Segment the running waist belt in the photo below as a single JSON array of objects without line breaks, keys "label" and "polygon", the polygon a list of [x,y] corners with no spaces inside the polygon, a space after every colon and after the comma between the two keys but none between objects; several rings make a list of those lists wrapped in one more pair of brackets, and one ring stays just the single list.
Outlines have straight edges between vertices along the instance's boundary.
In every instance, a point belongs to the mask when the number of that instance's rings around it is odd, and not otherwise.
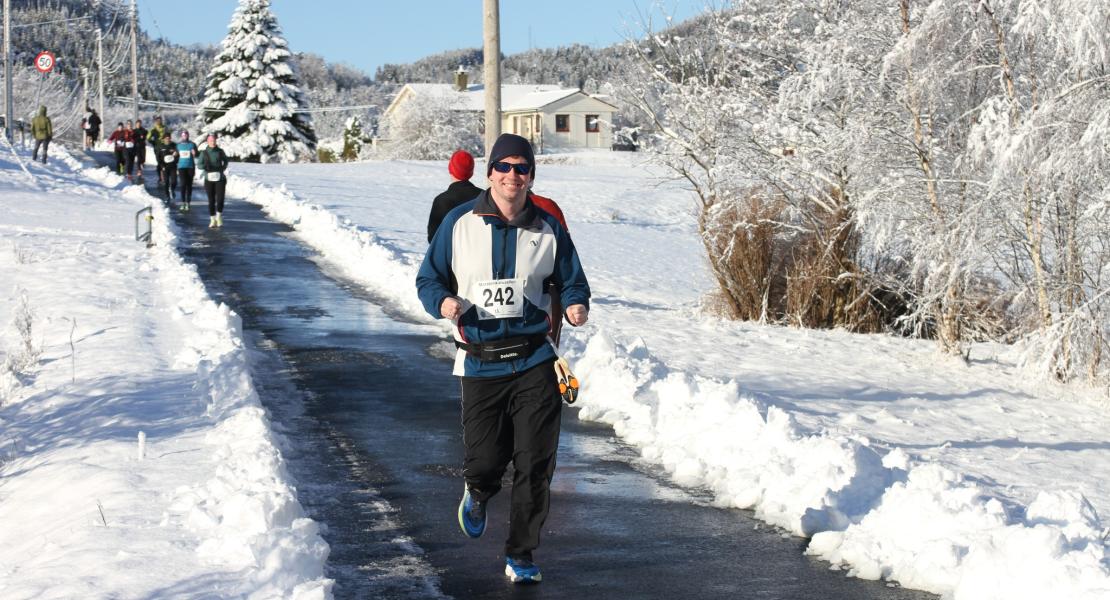
[{"label": "running waist belt", "polygon": [[529,357],[540,347],[546,343],[546,334],[539,334],[534,336],[528,336],[516,337],[482,343],[466,343],[455,340],[456,347],[465,351],[483,362],[505,362],[522,359]]}]

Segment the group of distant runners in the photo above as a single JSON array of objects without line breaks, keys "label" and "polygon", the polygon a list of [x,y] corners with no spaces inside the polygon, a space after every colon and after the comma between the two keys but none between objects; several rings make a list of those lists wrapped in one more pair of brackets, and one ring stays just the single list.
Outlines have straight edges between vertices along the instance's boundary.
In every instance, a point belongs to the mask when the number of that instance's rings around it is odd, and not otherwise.
[{"label": "group of distant runners", "polygon": [[[191,210],[193,183],[199,171],[203,180],[209,208],[209,228],[222,227],[227,179],[225,174],[230,161],[223,149],[219,147],[216,134],[208,134],[204,148],[200,148],[190,138],[189,131],[181,130],[175,143],[172,131],[164,126],[162,118],[156,116],[151,130],[144,129],[142,119],[121,121],[107,139],[114,152],[116,172],[132,182],[142,183],[142,168],[146,163],[148,142],[152,147],[160,188],[168,201],[179,203],[179,208],[183,213]],[[100,117],[91,110],[85,121],[86,147],[93,147],[99,135]]]}]

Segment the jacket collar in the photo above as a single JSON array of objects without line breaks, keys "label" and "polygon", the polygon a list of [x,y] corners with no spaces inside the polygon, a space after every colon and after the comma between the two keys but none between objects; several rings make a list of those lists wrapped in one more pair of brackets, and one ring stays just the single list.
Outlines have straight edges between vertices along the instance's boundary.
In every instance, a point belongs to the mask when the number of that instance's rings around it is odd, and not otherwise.
[{"label": "jacket collar", "polygon": [[[539,218],[537,211],[530,197],[526,197],[524,208],[515,218],[506,223],[511,226],[527,229],[534,229],[540,227]],[[479,194],[473,211],[475,215],[495,218],[502,222],[506,222],[494,202],[488,189]]]}]

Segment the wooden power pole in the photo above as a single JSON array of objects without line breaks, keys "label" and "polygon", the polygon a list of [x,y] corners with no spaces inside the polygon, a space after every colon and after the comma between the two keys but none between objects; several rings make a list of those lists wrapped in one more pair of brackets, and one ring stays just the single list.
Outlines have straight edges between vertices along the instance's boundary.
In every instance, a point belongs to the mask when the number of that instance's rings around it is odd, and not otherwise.
[{"label": "wooden power pole", "polygon": [[499,0],[484,0],[484,50],[485,126],[485,150],[488,157],[494,143],[501,132],[501,83],[499,24]]},{"label": "wooden power pole", "polygon": [[8,141],[13,142],[13,126],[14,108],[12,76],[13,72],[12,65],[11,42],[11,0],[3,0],[3,54],[5,113],[5,134]]},{"label": "wooden power pole", "polygon": [[139,118],[138,111],[138,92],[137,69],[137,30],[138,26],[137,19],[137,7],[136,0],[132,0],[131,7],[130,21],[131,29],[131,65],[132,87],[132,119],[136,120]]}]

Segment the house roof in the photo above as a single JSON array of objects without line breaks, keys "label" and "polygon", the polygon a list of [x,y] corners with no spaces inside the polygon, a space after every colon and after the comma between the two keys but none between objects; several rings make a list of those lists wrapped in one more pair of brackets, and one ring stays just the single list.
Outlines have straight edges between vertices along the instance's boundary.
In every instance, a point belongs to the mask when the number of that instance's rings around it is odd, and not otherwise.
[{"label": "house roof", "polygon": [[[575,88],[565,88],[555,85],[502,85],[501,94],[502,112],[537,110],[558,101],[576,94],[588,95]],[[472,111],[483,111],[485,102],[484,85],[478,84],[468,86],[466,91],[460,91],[452,84],[411,83],[404,85],[414,94],[421,97],[443,98],[449,102],[455,110]],[[404,92],[403,88],[385,112],[389,113]]]}]

